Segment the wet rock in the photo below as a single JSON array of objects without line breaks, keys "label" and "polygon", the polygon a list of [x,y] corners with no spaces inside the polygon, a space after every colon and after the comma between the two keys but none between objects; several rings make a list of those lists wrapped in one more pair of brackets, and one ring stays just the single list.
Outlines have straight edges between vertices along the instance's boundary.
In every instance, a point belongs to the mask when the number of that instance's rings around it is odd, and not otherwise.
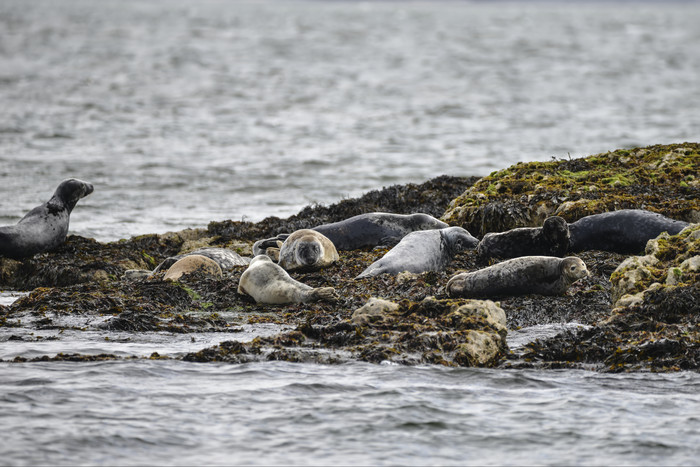
[{"label": "wet rock", "polygon": [[390,301],[373,297],[368,300],[367,303],[353,312],[351,320],[353,323],[360,324],[366,324],[370,322],[380,320],[385,314],[397,311],[399,309],[399,305]]}]

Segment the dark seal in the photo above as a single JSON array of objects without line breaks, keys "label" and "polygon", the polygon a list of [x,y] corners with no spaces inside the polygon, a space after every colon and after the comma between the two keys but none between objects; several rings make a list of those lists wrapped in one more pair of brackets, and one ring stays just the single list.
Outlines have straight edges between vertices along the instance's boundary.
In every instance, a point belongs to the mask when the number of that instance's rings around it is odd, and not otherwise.
[{"label": "dark seal", "polygon": [[[354,250],[368,247],[385,246],[394,246],[406,235],[415,231],[441,229],[449,227],[447,224],[427,214],[417,213],[407,215],[378,212],[357,215],[339,222],[320,225],[312,228],[326,237],[332,242],[337,250]],[[257,256],[265,253],[267,248],[280,246],[281,242],[285,241],[289,234],[285,233],[274,237],[257,241],[253,247],[253,254]]]},{"label": "dark seal", "polygon": [[16,225],[0,227],[0,256],[18,259],[29,257],[42,252],[51,251],[65,242],[69,227],[70,214],[79,200],[93,192],[93,185],[77,179],[69,179],[64,181],[58,186],[50,200],[43,204],[34,208],[21,219]]},{"label": "dark seal", "polygon": [[484,236],[477,247],[477,257],[482,262],[486,262],[492,258],[506,259],[524,256],[552,256],[563,257],[569,249],[569,227],[563,218],[556,216],[545,219],[542,227],[532,227],[518,228],[498,233],[489,233]]},{"label": "dark seal", "polygon": [[445,269],[457,253],[477,246],[478,242],[468,231],[460,227],[450,227],[442,229],[418,231],[410,233],[380,259],[365,269],[357,278],[371,277],[386,273],[395,274],[405,271],[413,273],[420,273],[428,271],[440,271]]},{"label": "dark seal", "polygon": [[587,276],[588,272],[584,262],[580,258],[574,257],[561,258],[542,256],[525,256],[504,261],[489,267],[472,272],[461,273],[454,276],[447,282],[446,291],[450,297],[479,297],[514,296],[531,294],[550,295],[563,295],[572,283]]},{"label": "dark seal", "polygon": [[576,252],[591,250],[599,250],[625,254],[637,254],[644,250],[648,240],[655,238],[663,232],[667,232],[671,235],[676,235],[690,224],[686,222],[671,219],[658,213],[639,209],[626,209],[587,216],[569,224],[570,238],[569,251]]},{"label": "dark seal", "polygon": [[376,212],[358,215],[339,222],[322,225],[312,228],[330,239],[338,250],[353,250],[368,247],[375,247],[381,245],[395,245],[408,234],[415,231],[442,229],[449,227],[447,224],[427,214],[417,213],[406,215],[389,213]]}]

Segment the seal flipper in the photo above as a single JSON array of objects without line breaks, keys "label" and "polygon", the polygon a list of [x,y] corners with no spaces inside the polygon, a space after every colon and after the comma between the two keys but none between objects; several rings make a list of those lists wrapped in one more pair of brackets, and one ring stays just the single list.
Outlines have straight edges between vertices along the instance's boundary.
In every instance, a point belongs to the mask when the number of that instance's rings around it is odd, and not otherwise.
[{"label": "seal flipper", "polygon": [[309,291],[307,297],[305,301],[309,302],[316,301],[337,301],[339,297],[333,287],[324,287],[320,288],[317,288]]}]

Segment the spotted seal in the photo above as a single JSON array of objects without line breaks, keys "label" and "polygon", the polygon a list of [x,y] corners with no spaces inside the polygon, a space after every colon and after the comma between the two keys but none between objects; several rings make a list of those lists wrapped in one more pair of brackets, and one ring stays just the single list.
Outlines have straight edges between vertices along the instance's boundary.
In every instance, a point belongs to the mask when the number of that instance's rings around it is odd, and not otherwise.
[{"label": "spotted seal", "polygon": [[0,227],[0,256],[19,259],[55,249],[65,241],[69,227],[70,214],[80,199],[92,193],[94,188],[92,184],[76,179],[67,179],[60,183],[49,201],[32,209],[15,225]]},{"label": "spotted seal", "polygon": [[455,297],[479,297],[512,296],[532,294],[549,295],[559,295],[564,294],[572,283],[589,275],[585,264],[580,258],[574,257],[561,258],[544,256],[525,256],[504,261],[477,271],[461,273],[454,276],[448,281],[446,288],[448,295]]},{"label": "spotted seal", "polygon": [[644,250],[648,240],[655,238],[663,232],[667,232],[671,235],[677,234],[690,224],[687,222],[671,219],[658,213],[640,209],[625,209],[587,216],[569,224],[570,238],[569,251],[576,252],[590,250],[599,250],[627,254],[636,254]]},{"label": "spotted seal", "polygon": [[294,232],[286,238],[279,251],[279,259],[278,264],[287,271],[298,270],[307,270],[323,268],[328,266],[339,259],[338,253],[332,242],[322,234],[316,231],[308,229],[302,229]]},{"label": "spotted seal", "polygon": [[495,233],[487,233],[482,239],[476,249],[478,258],[482,263],[492,258],[506,259],[523,256],[551,256],[564,257],[569,247],[569,230],[568,225],[564,219],[557,216],[546,218],[541,227],[530,227],[518,228],[503,232]]},{"label": "spotted seal", "polygon": [[418,273],[429,271],[440,271],[446,268],[456,254],[466,249],[475,248],[479,242],[468,231],[460,227],[450,227],[442,229],[418,231],[410,233],[380,259],[365,269],[357,278],[371,277],[386,273],[397,274],[403,271]]},{"label": "spotted seal", "polygon": [[213,247],[204,247],[187,253],[169,257],[163,261],[153,270],[153,274],[160,272],[162,270],[167,270],[180,259],[192,255],[199,255],[204,256],[213,260],[219,265],[223,272],[229,271],[238,266],[245,266],[249,264],[250,260],[229,249]]},{"label": "spotted seal", "polygon": [[318,301],[322,300],[331,301],[337,299],[335,291],[332,287],[314,288],[295,280],[281,267],[264,254],[253,258],[248,267],[240,277],[238,289],[238,293],[251,296],[257,303],[270,304],[283,304]]}]

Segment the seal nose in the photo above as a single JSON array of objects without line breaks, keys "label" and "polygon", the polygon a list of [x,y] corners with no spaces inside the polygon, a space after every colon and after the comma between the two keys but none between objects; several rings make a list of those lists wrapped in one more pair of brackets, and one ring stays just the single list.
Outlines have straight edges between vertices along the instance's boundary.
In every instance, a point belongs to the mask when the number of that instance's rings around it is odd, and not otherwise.
[{"label": "seal nose", "polygon": [[88,183],[86,183],[86,191],[85,195],[89,195],[90,194],[94,191],[94,187],[92,184]]}]

